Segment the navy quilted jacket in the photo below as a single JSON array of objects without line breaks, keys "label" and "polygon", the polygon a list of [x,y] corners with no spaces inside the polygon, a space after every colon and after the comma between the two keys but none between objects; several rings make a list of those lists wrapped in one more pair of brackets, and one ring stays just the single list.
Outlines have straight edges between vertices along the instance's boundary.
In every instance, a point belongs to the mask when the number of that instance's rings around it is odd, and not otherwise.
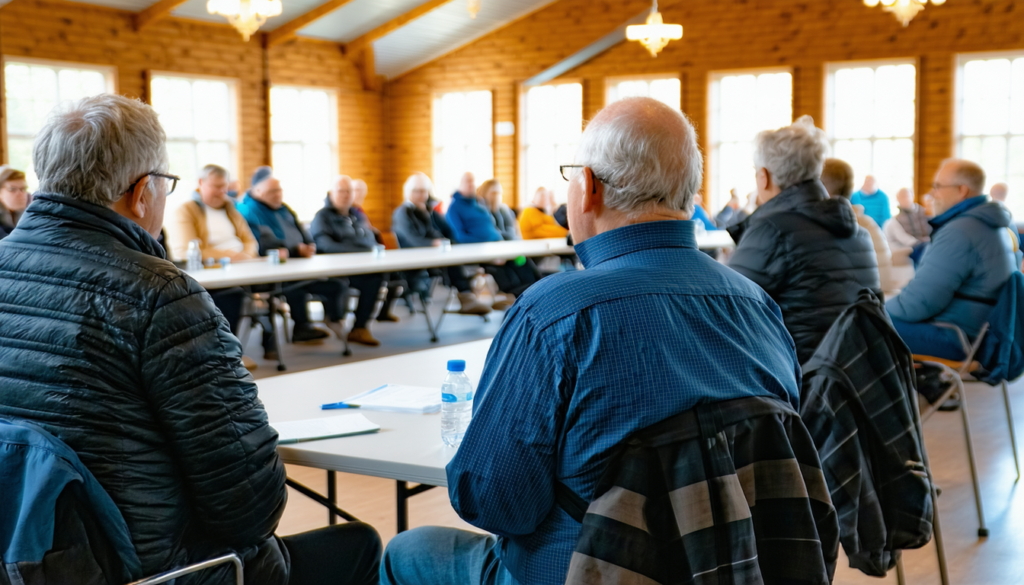
[{"label": "navy quilted jacket", "polygon": [[[272,535],[285,506],[285,468],[276,453],[276,433],[269,425],[252,377],[242,365],[240,344],[204,289],[166,260],[163,248],[138,225],[105,208],[57,195],[38,195],[14,231],[0,245],[0,415],[33,421],[71,447],[108,493],[123,515],[145,574],[152,574],[233,549],[246,558],[247,583],[287,583],[288,555]],[[230,570],[204,572],[203,583],[229,583]]]}]

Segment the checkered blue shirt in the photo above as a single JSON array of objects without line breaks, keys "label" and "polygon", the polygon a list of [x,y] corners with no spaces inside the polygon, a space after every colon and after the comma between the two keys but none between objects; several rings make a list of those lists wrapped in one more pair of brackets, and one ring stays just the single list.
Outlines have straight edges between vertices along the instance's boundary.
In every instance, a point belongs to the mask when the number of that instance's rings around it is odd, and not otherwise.
[{"label": "checkered blue shirt", "polygon": [[702,403],[752,396],[779,396],[798,409],[800,371],[793,344],[776,304],[755,284],[697,250],[692,221],[659,221],[623,227],[578,243],[576,251],[587,270],[550,276],[533,285],[512,307],[492,345],[475,399],[473,420],[458,452],[447,468],[450,500],[463,519],[501,537],[501,561],[520,584],[563,585],[580,526],[555,504],[554,489],[556,478],[589,501],[610,450],[630,434]]}]

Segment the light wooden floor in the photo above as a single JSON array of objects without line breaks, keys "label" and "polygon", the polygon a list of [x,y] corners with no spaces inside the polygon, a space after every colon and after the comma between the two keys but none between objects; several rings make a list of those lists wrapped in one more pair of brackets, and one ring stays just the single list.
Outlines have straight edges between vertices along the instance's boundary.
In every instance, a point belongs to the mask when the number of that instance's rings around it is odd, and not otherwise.
[{"label": "light wooden floor", "polygon": [[[982,540],[976,536],[977,521],[959,413],[937,413],[925,426],[926,440],[936,479],[943,491],[938,506],[953,585],[1001,585],[1024,584],[1024,494],[1017,484],[1002,401],[998,389],[972,383],[968,387],[972,425],[990,537]],[[358,518],[375,526],[386,543],[395,533],[395,487],[392,481],[339,473],[338,489],[340,506]],[[374,351],[356,347],[350,361],[429,347],[421,317],[395,325],[375,326],[374,332],[386,343]],[[459,519],[448,503],[446,490],[438,488],[414,497],[410,502],[410,526],[437,525],[471,528]],[[292,534],[326,525],[326,510],[295,492],[290,492],[288,505],[278,534]],[[468,317],[454,317],[445,326],[448,335],[442,337],[442,344],[460,342],[494,336],[502,314],[495,312],[490,323]],[[940,584],[934,547],[930,545],[904,554],[909,583],[915,585]],[[290,346],[290,372],[339,363],[337,341],[314,347]],[[896,583],[894,572],[884,579],[871,578],[847,567],[845,559],[841,558],[835,584],[863,584]],[[289,476],[325,494],[325,471],[289,466]],[[1015,413],[1024,413],[1024,382],[1010,387]],[[258,378],[278,374],[266,365],[256,372]],[[257,346],[250,344],[250,355],[257,355]]]}]

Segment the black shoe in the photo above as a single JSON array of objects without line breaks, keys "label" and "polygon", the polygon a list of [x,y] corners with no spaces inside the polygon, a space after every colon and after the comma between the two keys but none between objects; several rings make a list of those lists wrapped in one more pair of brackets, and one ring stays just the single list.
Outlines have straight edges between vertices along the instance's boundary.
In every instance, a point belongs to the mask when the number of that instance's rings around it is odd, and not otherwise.
[{"label": "black shoe", "polygon": [[962,405],[960,398],[954,397],[943,402],[943,405],[939,406],[938,410],[944,412],[951,412],[959,410]]},{"label": "black shoe", "polygon": [[389,313],[382,313],[375,319],[379,322],[392,322],[396,323],[400,321],[400,319],[392,313],[388,312]]},{"label": "black shoe", "polygon": [[266,361],[279,361],[279,353],[275,350],[268,350],[264,352],[263,359]]},{"label": "black shoe", "polygon": [[296,327],[293,331],[293,342],[298,343],[317,341],[322,340],[329,337],[329,333],[311,326],[301,327],[303,328]]}]

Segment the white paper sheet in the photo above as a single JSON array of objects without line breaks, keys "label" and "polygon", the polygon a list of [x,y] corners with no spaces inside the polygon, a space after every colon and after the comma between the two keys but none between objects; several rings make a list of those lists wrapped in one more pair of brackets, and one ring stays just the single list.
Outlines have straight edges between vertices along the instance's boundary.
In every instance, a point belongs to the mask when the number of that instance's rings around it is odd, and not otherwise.
[{"label": "white paper sheet", "polygon": [[370,421],[364,415],[357,413],[336,416],[277,423],[270,424],[279,433],[279,444],[286,444],[376,432],[380,430],[380,426]]},{"label": "white paper sheet", "polygon": [[363,409],[372,410],[411,413],[429,413],[441,411],[441,388],[424,387],[389,384],[380,388],[349,398],[346,403]]}]

